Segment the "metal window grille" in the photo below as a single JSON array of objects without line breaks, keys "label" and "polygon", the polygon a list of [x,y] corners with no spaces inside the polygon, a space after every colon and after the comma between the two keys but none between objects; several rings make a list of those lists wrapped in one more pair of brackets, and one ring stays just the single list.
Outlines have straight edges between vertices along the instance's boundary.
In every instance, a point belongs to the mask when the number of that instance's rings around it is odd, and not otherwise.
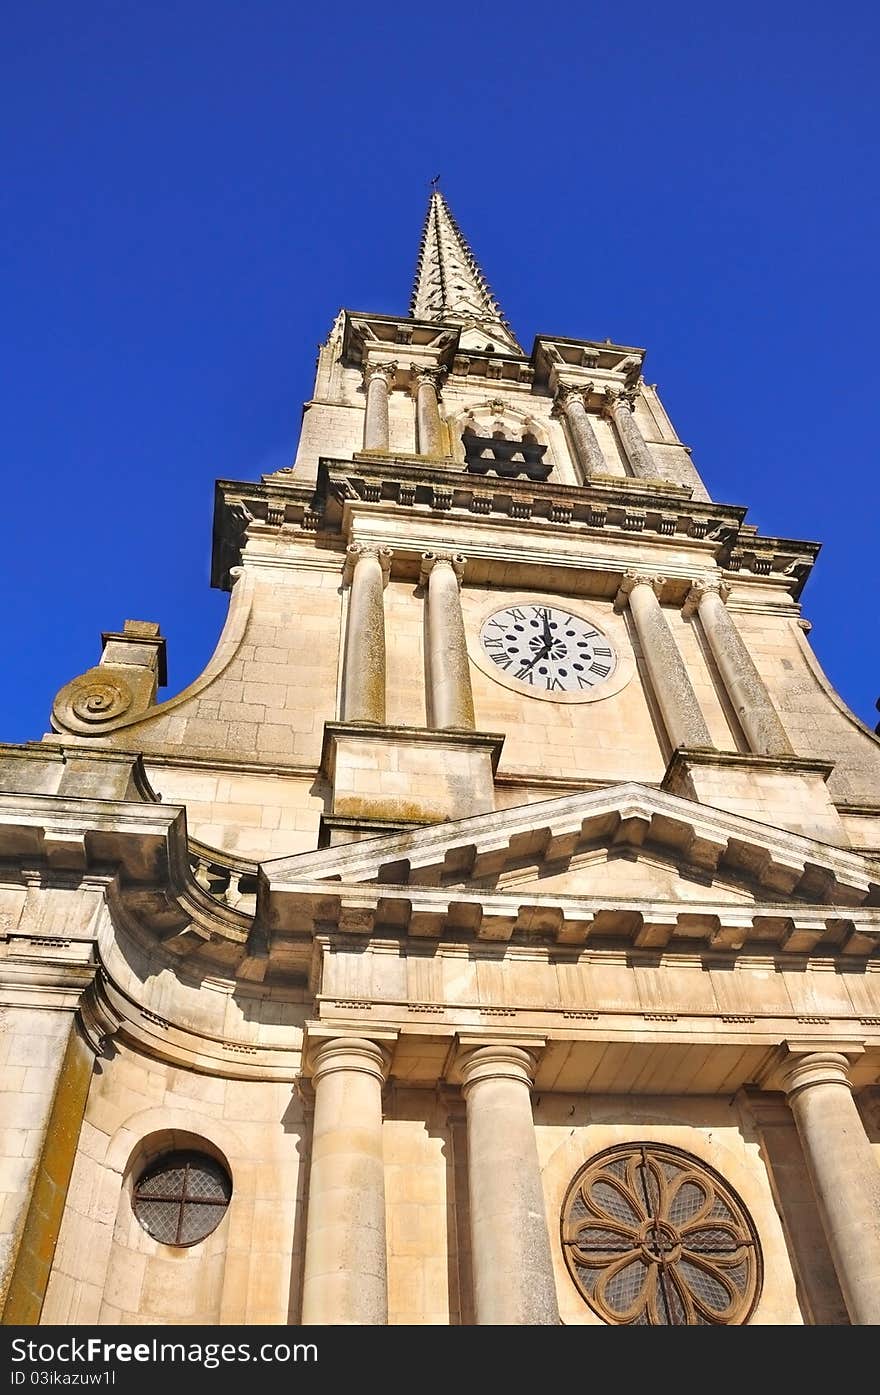
[{"label": "metal window grille", "polygon": [[561,1216],[562,1245],[570,1274],[582,1298],[609,1325],[741,1325],[747,1322],[761,1293],[762,1259],[756,1229],[741,1200],[723,1178],[705,1163],[677,1148],[651,1143],[635,1143],[606,1149],[579,1170],[568,1189]]},{"label": "metal window grille", "polygon": [[149,1166],[140,1177],[134,1189],[133,1208],[138,1221],[153,1238],[163,1244],[184,1247],[194,1245],[208,1236],[219,1224],[228,1206],[232,1191],[231,1180],[221,1164],[209,1156],[195,1152],[180,1151],[167,1154]]}]

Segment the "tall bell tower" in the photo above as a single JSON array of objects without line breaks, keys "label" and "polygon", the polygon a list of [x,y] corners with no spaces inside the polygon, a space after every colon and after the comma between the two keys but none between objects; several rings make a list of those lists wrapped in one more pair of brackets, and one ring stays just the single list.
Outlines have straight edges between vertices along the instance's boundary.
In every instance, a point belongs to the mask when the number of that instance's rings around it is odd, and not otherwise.
[{"label": "tall bell tower", "polygon": [[157,623],[131,620],[104,636],[100,661],[61,687],[43,740],[0,749],[0,959],[11,1128],[0,1150],[4,1322],[577,1325],[875,1324],[880,1312],[880,740],[845,707],[814,659],[800,602],[819,544],[758,533],[742,505],[713,501],[635,346],[540,334],[522,347],[441,193],[431,192],[408,316],[340,309],[320,352],[294,464],[253,481],[217,481],[211,581],[231,594],[227,621],[209,666],[187,689],[161,702],[166,646]]}]

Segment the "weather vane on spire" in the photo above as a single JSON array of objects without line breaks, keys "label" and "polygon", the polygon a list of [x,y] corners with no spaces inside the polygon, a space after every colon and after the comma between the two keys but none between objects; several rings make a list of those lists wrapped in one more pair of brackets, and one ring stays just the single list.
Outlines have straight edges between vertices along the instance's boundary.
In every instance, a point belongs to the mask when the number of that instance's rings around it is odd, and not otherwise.
[{"label": "weather vane on spire", "polygon": [[439,174],[433,177],[430,182],[432,189],[436,191],[438,189],[440,178]]}]

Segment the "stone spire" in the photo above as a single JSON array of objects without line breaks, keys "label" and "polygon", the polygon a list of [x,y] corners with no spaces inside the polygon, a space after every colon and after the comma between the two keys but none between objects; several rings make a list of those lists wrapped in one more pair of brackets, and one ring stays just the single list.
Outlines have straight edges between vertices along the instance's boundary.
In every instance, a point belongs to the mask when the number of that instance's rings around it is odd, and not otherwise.
[{"label": "stone spire", "polygon": [[468,244],[458,226],[443,195],[435,188],[431,195],[421,241],[415,281],[410,306],[410,317],[464,326],[461,348],[483,348],[490,343],[495,350],[518,354],[522,352]]}]

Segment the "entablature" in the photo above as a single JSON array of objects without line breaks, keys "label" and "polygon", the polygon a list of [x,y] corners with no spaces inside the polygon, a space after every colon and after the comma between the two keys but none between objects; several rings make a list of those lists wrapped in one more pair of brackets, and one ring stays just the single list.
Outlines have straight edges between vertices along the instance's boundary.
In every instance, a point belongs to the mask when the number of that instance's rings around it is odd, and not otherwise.
[{"label": "entablature", "polygon": [[609,340],[602,342],[538,335],[534,341],[531,359],[535,372],[535,384],[555,392],[561,382],[577,382],[582,378],[593,377],[605,383],[622,383],[627,388],[635,388],[639,382],[646,353],[644,348],[614,344]]}]

